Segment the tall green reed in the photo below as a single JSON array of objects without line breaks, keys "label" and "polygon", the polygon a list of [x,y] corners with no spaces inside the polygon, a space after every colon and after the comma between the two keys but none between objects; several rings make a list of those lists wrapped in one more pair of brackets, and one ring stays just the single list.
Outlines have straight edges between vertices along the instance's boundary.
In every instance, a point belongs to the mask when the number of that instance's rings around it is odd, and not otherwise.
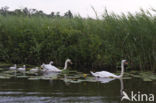
[{"label": "tall green reed", "polygon": [[130,63],[129,68],[132,68],[140,70],[156,70],[156,22],[156,17],[145,12],[146,11],[142,11],[134,15],[130,13],[127,15],[120,15],[104,13],[103,18],[99,19],[83,18],[76,16],[73,18],[52,18],[37,16],[28,17],[20,16],[0,16],[0,61],[10,62],[15,63],[19,63],[40,64],[43,62],[48,62],[52,59],[56,65],[64,65],[65,58],[71,58],[74,63],[74,67],[80,70],[89,70],[94,69],[98,70],[99,68],[104,69],[107,67],[116,70],[120,64],[121,59],[127,59]]}]

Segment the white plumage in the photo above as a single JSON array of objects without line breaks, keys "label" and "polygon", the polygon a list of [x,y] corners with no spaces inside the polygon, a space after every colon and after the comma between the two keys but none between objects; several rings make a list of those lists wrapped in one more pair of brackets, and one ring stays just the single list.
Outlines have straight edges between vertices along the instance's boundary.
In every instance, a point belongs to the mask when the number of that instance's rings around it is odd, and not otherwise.
[{"label": "white plumage", "polygon": [[[54,66],[50,63],[48,64],[44,64],[44,63],[40,66],[42,67],[44,72],[60,72],[63,71]],[[72,63],[70,59],[68,59],[65,61],[65,65],[63,70],[66,70],[67,68],[68,63]]]},{"label": "white plumage", "polygon": [[9,69],[14,71],[14,75],[16,76],[16,73],[17,67],[15,63],[14,66],[10,67]]},{"label": "white plumage", "polygon": [[40,68],[36,67],[34,68],[33,68],[29,70],[31,74],[32,73],[35,73],[39,71],[39,69]]},{"label": "white plumage", "polygon": [[9,68],[11,70],[16,70],[17,66],[16,68],[16,64],[13,64],[15,65]]},{"label": "white plumage", "polygon": [[96,73],[91,72],[92,75],[96,77],[106,78],[107,77],[111,77],[109,78],[113,77],[111,78],[116,78],[120,77],[116,75],[106,71],[102,71],[98,72],[94,72]]},{"label": "white plumage", "polygon": [[121,74],[118,76],[112,73],[105,71],[95,72],[94,74],[91,70],[91,74],[96,77],[105,78],[121,78],[123,76],[124,72],[124,65],[126,62],[126,60],[122,60],[121,63]]},{"label": "white plumage", "polygon": [[23,67],[17,69],[18,71],[23,73],[25,76],[26,66],[24,64]]}]

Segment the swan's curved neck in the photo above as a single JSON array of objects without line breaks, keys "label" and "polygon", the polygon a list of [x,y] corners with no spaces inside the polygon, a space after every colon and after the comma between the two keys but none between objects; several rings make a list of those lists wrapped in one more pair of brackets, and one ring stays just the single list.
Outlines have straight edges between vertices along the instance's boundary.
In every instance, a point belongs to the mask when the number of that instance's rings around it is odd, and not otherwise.
[{"label": "swan's curved neck", "polygon": [[122,62],[121,65],[121,73],[119,77],[123,77],[124,71],[124,62]]},{"label": "swan's curved neck", "polygon": [[68,65],[68,61],[65,61],[64,71],[65,70],[66,70]]}]

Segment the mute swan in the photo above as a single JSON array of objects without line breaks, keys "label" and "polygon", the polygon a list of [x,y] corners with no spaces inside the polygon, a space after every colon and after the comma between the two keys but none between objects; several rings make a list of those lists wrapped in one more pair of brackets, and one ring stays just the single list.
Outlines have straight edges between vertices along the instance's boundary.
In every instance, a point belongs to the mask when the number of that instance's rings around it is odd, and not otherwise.
[{"label": "mute swan", "polygon": [[18,71],[23,73],[25,77],[26,66],[24,64],[22,69],[22,67],[17,69],[19,70]]},{"label": "mute swan", "polygon": [[113,77],[111,78],[119,78],[123,77],[124,71],[124,64],[127,64],[126,60],[122,60],[121,63],[121,74],[118,76],[109,72],[105,71],[95,72],[96,73],[91,72],[92,75],[96,77],[100,77],[109,78]]},{"label": "mute swan", "polygon": [[13,66],[8,69],[12,70],[16,70],[16,66],[17,67],[15,63],[14,66]]},{"label": "mute swan", "polygon": [[16,71],[17,67],[15,63],[14,66],[13,66],[8,69],[13,70],[15,71],[15,77],[16,75]]},{"label": "mute swan", "polygon": [[34,68],[33,68],[29,70],[31,74],[32,73],[35,73],[39,71],[39,69],[40,68],[36,67]]},{"label": "mute swan", "polygon": [[[63,71],[54,66],[49,64],[48,65],[46,64],[42,64],[41,66],[44,70],[46,72],[60,72]],[[73,64],[72,63],[70,59],[68,59],[65,61],[65,65],[63,70],[66,70],[67,68],[68,63],[69,63]]]},{"label": "mute swan", "polygon": [[44,62],[41,66],[41,68],[43,68],[42,72],[43,70],[43,72],[50,68],[52,68],[53,61],[50,61],[49,64],[44,64]]}]

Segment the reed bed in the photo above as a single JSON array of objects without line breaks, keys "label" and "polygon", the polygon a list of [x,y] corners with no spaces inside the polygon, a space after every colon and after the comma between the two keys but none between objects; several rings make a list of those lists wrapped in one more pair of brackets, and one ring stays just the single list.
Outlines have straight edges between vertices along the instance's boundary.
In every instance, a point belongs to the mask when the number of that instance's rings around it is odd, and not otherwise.
[{"label": "reed bed", "polygon": [[46,63],[52,60],[54,61],[55,65],[64,65],[65,58],[71,58],[73,62],[73,67],[79,70],[88,71],[92,69],[96,70],[108,68],[113,68],[115,71],[120,65],[120,61],[123,59],[127,59],[129,62],[129,68],[140,70],[149,70],[156,71],[156,16],[144,11],[139,12],[134,14],[123,15],[109,14],[105,12],[102,19],[83,18],[79,16],[76,16],[72,18],[55,17],[55,18],[36,16],[20,16],[14,15],[0,16],[0,61],[12,63],[22,63],[33,64],[37,65],[42,63]]}]

